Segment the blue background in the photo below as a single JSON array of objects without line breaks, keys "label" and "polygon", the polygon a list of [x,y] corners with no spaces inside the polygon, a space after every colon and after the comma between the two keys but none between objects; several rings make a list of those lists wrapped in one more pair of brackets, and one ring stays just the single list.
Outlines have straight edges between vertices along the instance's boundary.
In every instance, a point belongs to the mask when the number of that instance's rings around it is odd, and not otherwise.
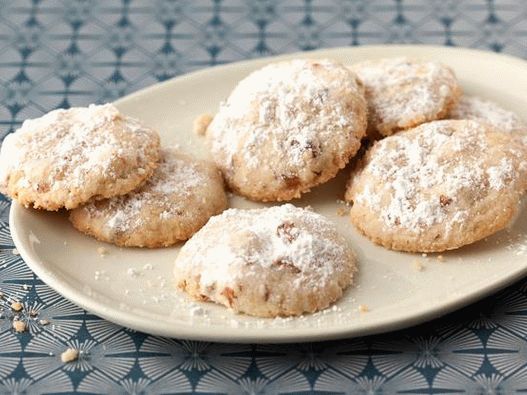
[{"label": "blue background", "polygon": [[[525,281],[468,308],[424,326],[380,336],[314,344],[268,345],[230,345],[167,339],[141,334],[106,322],[69,303],[37,279],[18,256],[14,254],[8,226],[9,201],[0,201],[0,291],[6,295],[0,302],[0,393],[65,393],[75,391],[86,393],[227,393],[231,394],[318,393],[462,393],[479,394],[527,391],[527,285]],[[261,56],[326,47],[386,43],[420,43],[474,47],[527,57],[527,1],[518,0],[444,0],[305,1],[246,0],[117,1],[0,0],[0,137],[16,129],[25,118],[36,117],[54,108],[110,101],[145,86],[206,66]],[[23,301],[25,308],[21,318],[29,324],[29,331],[18,335],[11,330],[13,315],[8,302],[15,297]],[[83,351],[77,362],[61,364],[60,353],[70,346]],[[27,312],[33,309],[51,324],[38,326]]]}]

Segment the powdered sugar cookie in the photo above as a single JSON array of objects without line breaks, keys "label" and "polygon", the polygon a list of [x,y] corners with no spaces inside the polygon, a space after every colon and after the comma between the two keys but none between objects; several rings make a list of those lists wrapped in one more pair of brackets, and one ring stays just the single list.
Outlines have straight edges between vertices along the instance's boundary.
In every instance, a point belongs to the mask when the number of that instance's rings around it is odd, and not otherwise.
[{"label": "powdered sugar cookie", "polygon": [[522,134],[527,134],[527,124],[523,121],[514,113],[503,108],[496,103],[473,96],[463,96],[457,105],[451,109],[449,116],[452,119],[469,119],[483,121],[488,123],[498,129],[504,131]]},{"label": "powdered sugar cookie", "polygon": [[367,153],[351,177],[345,199],[354,203],[350,211],[351,220],[355,226],[374,242],[395,250],[430,252],[454,249],[481,239],[506,227],[518,210],[521,197],[527,185],[527,171],[526,152],[524,146],[509,133],[500,132],[485,123],[467,120],[446,120],[427,123],[377,142]]},{"label": "powdered sugar cookie", "polygon": [[344,289],[351,284],[356,267],[355,255],[347,242],[337,231],[334,225],[324,217],[311,211],[288,204],[269,208],[248,210],[231,209],[213,218],[183,246],[176,260],[174,272],[178,286],[197,300],[212,301],[227,306],[235,312],[264,317],[289,316],[313,312],[327,307],[341,297]]},{"label": "powdered sugar cookie", "polygon": [[227,206],[227,201],[220,172],[210,163],[196,160],[173,149],[163,149],[160,164],[150,179],[140,188],[126,195],[105,200],[95,201],[71,211],[70,220],[77,229],[100,240],[128,247],[146,247],[150,248],[168,246],[188,238],[205,224],[210,217],[223,211]]},{"label": "powdered sugar cookie", "polygon": [[93,198],[98,199],[125,194],[139,186],[153,173],[159,158],[159,137],[156,132],[146,127],[137,121],[123,115],[111,104],[104,105],[91,105],[86,108],[76,108],[55,110],[37,119],[25,121],[19,130],[5,138],[0,155],[0,191],[17,200],[20,204],[48,210],[71,209]]},{"label": "powdered sugar cookie", "polygon": [[443,118],[458,101],[461,94],[461,89],[454,73],[450,68],[438,62],[422,61],[400,57],[366,61],[351,65],[350,69],[356,73],[365,88],[369,114],[368,134],[374,135],[388,136],[399,131],[413,127],[422,123]]},{"label": "powdered sugar cookie", "polygon": [[327,60],[312,60],[300,59],[271,64],[252,73],[238,84],[207,128],[206,137],[215,161],[222,171],[231,189],[251,199],[263,201],[281,201],[293,199],[335,176],[339,169],[344,167],[359,148],[366,129],[366,105],[362,90],[352,73],[340,64]]}]

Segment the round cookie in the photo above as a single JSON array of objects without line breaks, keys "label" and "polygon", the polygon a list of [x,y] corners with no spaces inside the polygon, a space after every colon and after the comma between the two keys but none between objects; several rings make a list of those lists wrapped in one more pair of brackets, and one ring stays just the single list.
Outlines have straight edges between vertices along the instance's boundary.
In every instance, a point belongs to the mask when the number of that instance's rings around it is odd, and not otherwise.
[{"label": "round cookie", "polygon": [[351,175],[346,194],[346,200],[353,203],[350,213],[352,223],[371,240],[390,249],[414,252],[438,252],[457,248],[484,238],[506,227],[518,211],[521,197],[527,185],[527,167],[525,146],[509,133],[497,131],[488,124],[469,120],[446,120],[427,123],[376,142],[367,152]]},{"label": "round cookie", "polygon": [[354,64],[349,68],[355,73],[364,86],[368,105],[368,135],[372,137],[387,136],[402,130],[416,126],[422,123],[444,118],[452,107],[457,103],[461,94],[461,89],[454,73],[450,68],[438,62],[422,61],[400,57],[366,61]]},{"label": "round cookie", "polygon": [[514,113],[503,108],[496,103],[473,96],[463,96],[455,107],[450,110],[449,119],[468,119],[477,120],[488,123],[501,131],[516,133],[523,135],[527,134],[527,124],[523,121]]},{"label": "round cookie", "polygon": [[146,127],[136,120],[123,115],[111,104],[55,110],[39,118],[25,121],[19,130],[5,138],[0,152],[0,191],[27,207],[55,210],[63,208],[72,209],[92,199],[100,199],[125,194],[139,186],[153,173],[159,158],[159,137],[156,132]]},{"label": "round cookie", "polygon": [[361,139],[365,134],[367,120],[366,105],[362,88],[348,69],[340,64],[329,60],[299,59],[271,64],[252,73],[238,84],[207,128],[206,135],[214,159],[232,190],[251,199],[261,201],[285,201],[297,198],[303,193],[335,176],[339,169],[343,168],[359,148]]},{"label": "round cookie", "polygon": [[317,311],[326,308],[341,297],[344,289],[351,284],[356,267],[356,258],[349,244],[337,231],[335,225],[324,217],[311,211],[287,204],[268,208],[248,210],[230,209],[213,218],[184,245],[176,259],[174,272],[177,285],[192,297],[201,301],[212,301],[226,306],[236,312],[262,317],[293,316]]},{"label": "round cookie", "polygon": [[227,207],[227,200],[223,187],[223,181],[219,172],[211,163],[196,160],[173,149],[163,149],[160,163],[154,174],[142,187],[125,195],[105,200],[95,201],[71,211],[70,220],[75,228],[102,241],[128,247],[165,247],[187,239],[204,225],[212,215],[218,214]]}]

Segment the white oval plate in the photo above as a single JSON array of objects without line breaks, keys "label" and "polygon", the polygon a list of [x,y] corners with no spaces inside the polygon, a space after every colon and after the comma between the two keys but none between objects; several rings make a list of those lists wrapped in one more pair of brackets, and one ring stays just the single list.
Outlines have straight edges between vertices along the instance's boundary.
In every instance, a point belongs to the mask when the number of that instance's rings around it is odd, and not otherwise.
[{"label": "white oval plate", "polygon": [[[293,203],[300,205],[310,205],[318,212],[332,218],[354,246],[359,256],[360,270],[356,283],[333,309],[294,319],[258,319],[234,314],[221,306],[192,302],[173,287],[172,264],[178,252],[178,247],[152,250],[124,249],[99,242],[74,230],[64,213],[38,212],[13,204],[10,215],[11,232],[15,243],[25,261],[41,279],[65,297],[89,311],[116,323],[151,334],[183,338],[230,342],[286,342],[329,339],[377,333],[416,324],[456,309],[501,288],[522,277],[527,271],[527,227],[527,219],[523,213],[509,231],[502,232],[486,240],[453,252],[445,253],[443,262],[432,256],[393,252],[374,245],[355,231],[347,218],[337,215],[337,199],[342,198],[347,171],[343,171],[336,179]],[[466,92],[492,99],[517,112],[527,108],[527,63],[514,58],[474,50],[420,46],[372,46],[367,47],[332,49],[243,62],[208,69],[190,74],[150,87],[119,100],[116,104],[126,114],[139,118],[159,130],[164,144],[178,143],[182,149],[200,157],[208,156],[200,138],[192,134],[192,120],[203,112],[214,113],[220,101],[226,97],[237,82],[251,71],[273,61],[298,57],[329,57],[346,63],[366,59],[404,55],[442,61],[454,68]],[[262,206],[234,196],[231,200],[231,207],[257,207]],[[102,257],[98,252],[99,247],[107,248],[108,254]],[[358,308],[361,304],[367,306],[370,311],[361,313]]]}]

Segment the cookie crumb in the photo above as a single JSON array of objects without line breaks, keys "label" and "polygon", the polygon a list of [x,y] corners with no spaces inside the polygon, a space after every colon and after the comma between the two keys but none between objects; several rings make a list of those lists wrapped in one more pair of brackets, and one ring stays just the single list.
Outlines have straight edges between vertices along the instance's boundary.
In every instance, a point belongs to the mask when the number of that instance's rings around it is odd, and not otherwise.
[{"label": "cookie crumb", "polygon": [[437,261],[438,260],[442,262],[444,261],[444,256],[442,255],[438,255],[437,257]]},{"label": "cookie crumb", "polygon": [[200,136],[204,135],[207,129],[207,128],[212,121],[213,117],[211,114],[205,113],[204,113],[195,118],[193,122],[193,129],[194,133]]},{"label": "cookie crumb", "polygon": [[22,321],[18,320],[14,320],[12,324],[12,326],[16,333],[21,333],[26,331],[26,324]]},{"label": "cookie crumb", "polygon": [[29,287],[28,286],[27,284],[23,284],[22,287],[23,289],[27,291]]},{"label": "cookie crumb", "polygon": [[338,207],[337,210],[337,215],[342,217],[346,216],[349,212],[349,210],[343,207]]},{"label": "cookie crumb", "polygon": [[368,306],[363,304],[360,304],[358,307],[359,312],[361,313],[365,313],[370,311]]},{"label": "cookie crumb", "polygon": [[11,307],[12,310],[16,312],[20,312],[23,308],[23,306],[20,302],[16,301],[12,303],[10,307]]},{"label": "cookie crumb", "polygon": [[420,260],[414,260],[413,262],[414,266],[417,271],[423,271],[424,267]]},{"label": "cookie crumb", "polygon": [[15,248],[13,249],[12,250],[12,254],[15,255],[19,255],[19,253],[17,249]]},{"label": "cookie crumb", "polygon": [[145,270],[152,270],[153,268],[153,266],[149,263],[148,263],[144,265],[143,268]]},{"label": "cookie crumb", "polygon": [[5,294],[1,291],[0,292],[0,298],[3,298]]},{"label": "cookie crumb", "polygon": [[43,326],[49,325],[50,322],[49,321],[45,319],[41,319],[40,321],[39,319],[39,324]]},{"label": "cookie crumb", "polygon": [[38,311],[37,311],[33,309],[31,309],[29,313],[30,316],[32,317],[36,317],[38,315]]},{"label": "cookie crumb", "polygon": [[422,253],[421,256],[426,258],[428,255],[427,253]]},{"label": "cookie crumb", "polygon": [[79,351],[75,349],[71,348],[69,348],[61,354],[61,360],[63,363],[67,363],[72,362],[78,359],[79,353]]},{"label": "cookie crumb", "polygon": [[108,250],[104,247],[98,247],[97,250],[98,253],[103,257],[108,254]]},{"label": "cookie crumb", "polygon": [[127,273],[130,277],[136,277],[140,274],[136,269],[132,268],[128,268]]}]

